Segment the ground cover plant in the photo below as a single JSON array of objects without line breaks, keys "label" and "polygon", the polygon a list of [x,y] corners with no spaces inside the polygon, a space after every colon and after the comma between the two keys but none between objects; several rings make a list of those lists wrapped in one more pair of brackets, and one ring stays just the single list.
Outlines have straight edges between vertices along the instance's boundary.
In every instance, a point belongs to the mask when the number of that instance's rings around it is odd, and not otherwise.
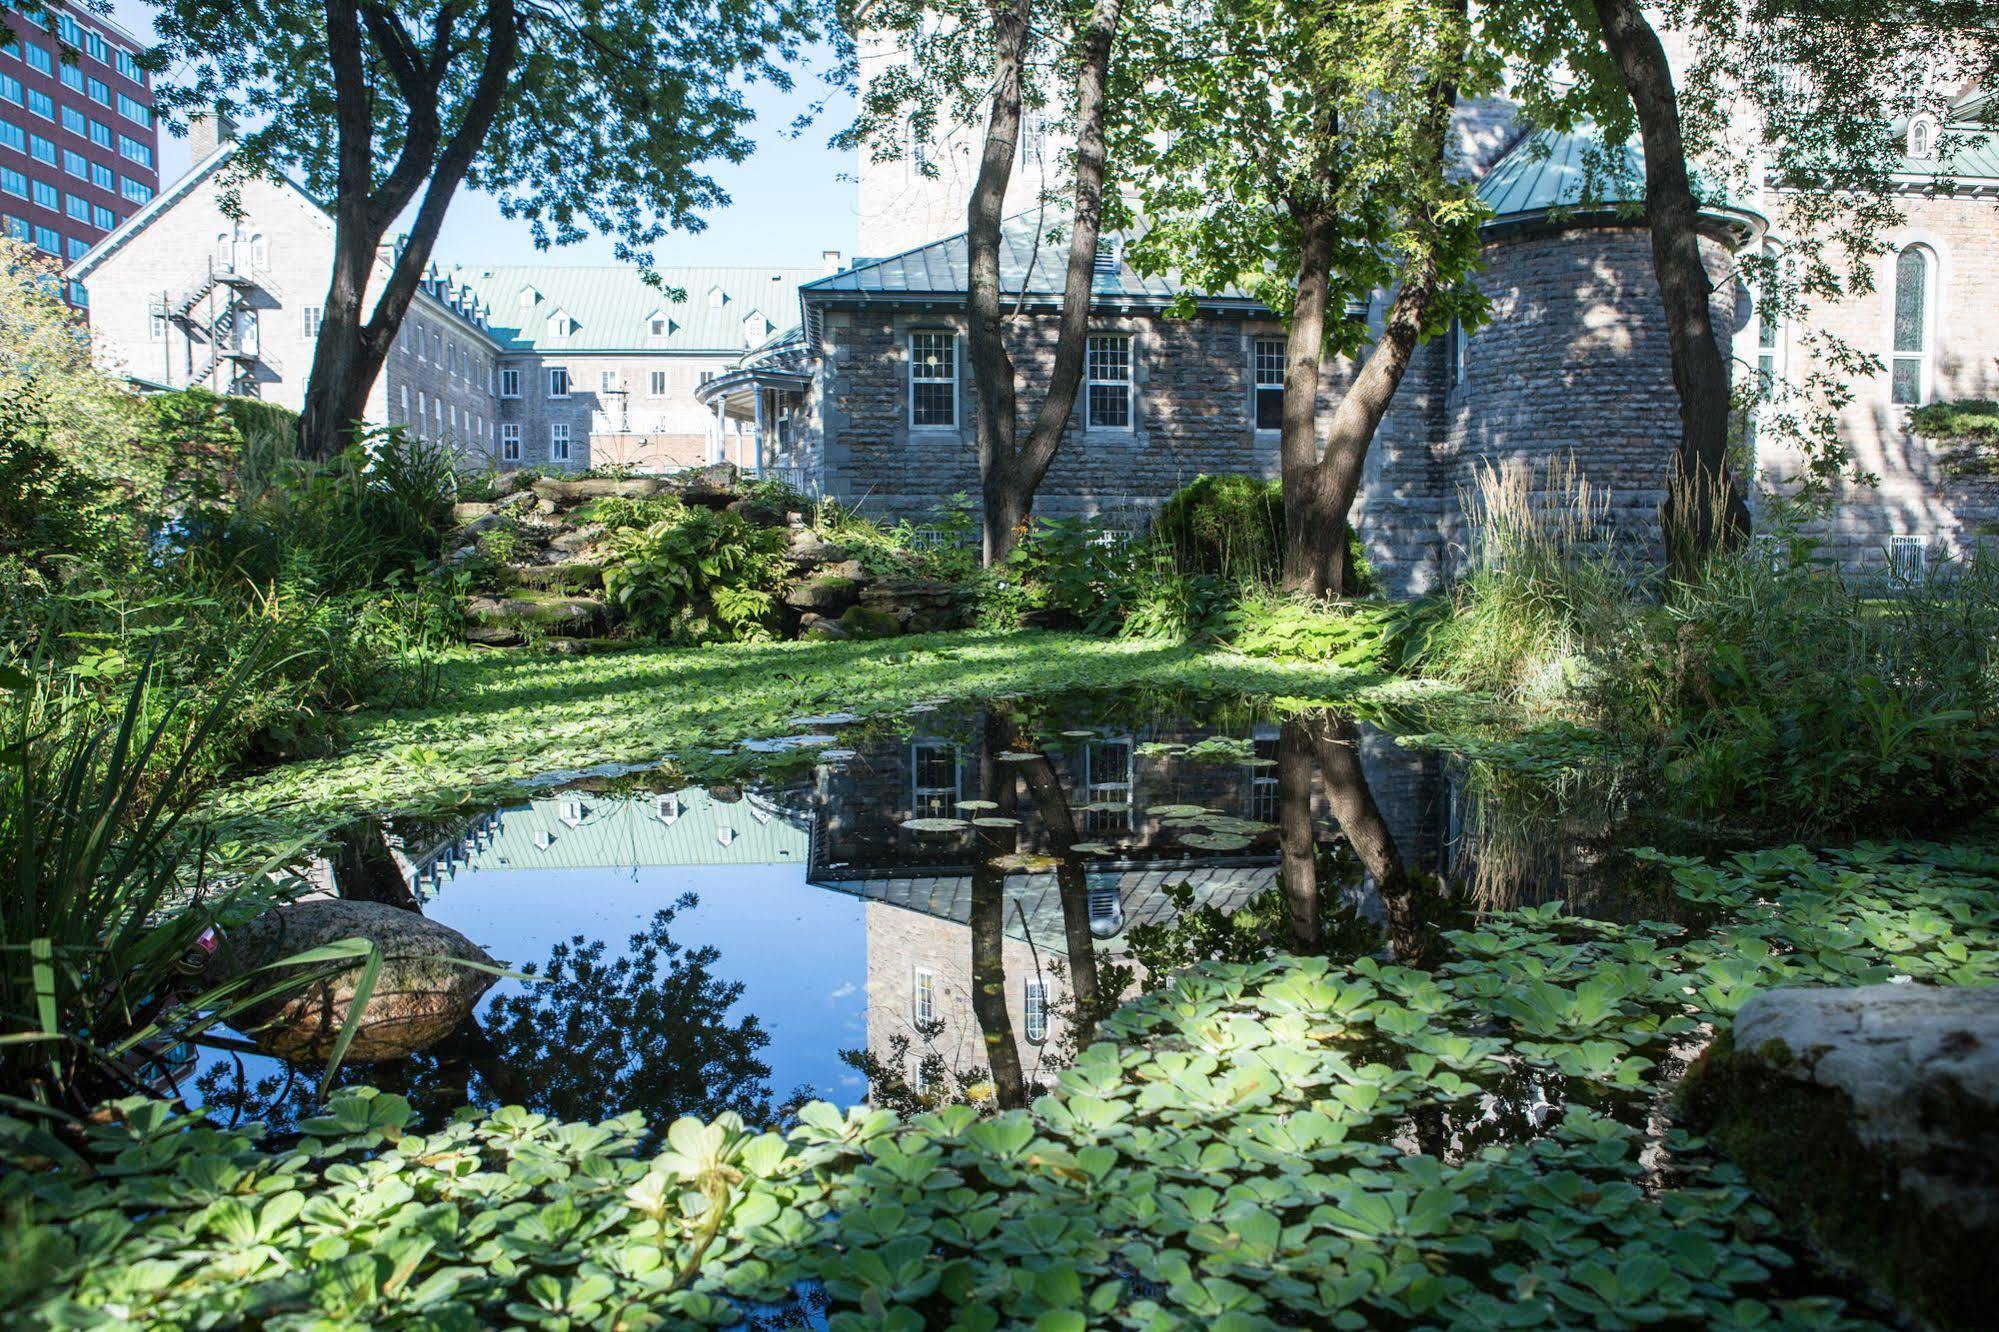
[{"label": "ground cover plant", "polygon": [[636,1115],[577,1125],[510,1108],[418,1134],[406,1100],[365,1090],[341,1095],[292,1142],[268,1142],[134,1099],[74,1147],[21,1120],[5,1120],[8,1259],[0,1275],[9,1306],[61,1325],[410,1327],[778,1324],[821,1309],[836,1329],[1028,1326],[1854,1326],[1867,1320],[1780,1243],[1771,1217],[1699,1141],[1656,1123],[1657,1099],[1707,1034],[1761,987],[1782,983],[1988,984],[1999,978],[1999,855],[1986,848],[1875,844],[1815,854],[1793,846],[1714,862],[1660,858],[1690,925],[1574,919],[1556,905],[1493,914],[1446,936],[1434,969],[1300,956],[1203,965],[1124,1009],[1029,1110],[990,1114],[950,1105],[899,1123],[888,1111],[807,1106],[784,1132],[751,1132],[733,1117],[647,1126]]},{"label": "ground cover plant", "polygon": [[435,696],[421,705],[371,709],[349,717],[339,731],[339,754],[267,770],[218,791],[206,811],[224,851],[293,840],[366,810],[416,812],[506,796],[533,780],[600,765],[656,762],[668,755],[689,771],[719,776],[749,760],[739,742],[795,733],[794,719],[835,711],[890,716],[924,701],[1054,693],[1068,690],[1182,686],[1214,693],[1258,693],[1295,704],[1421,710],[1428,716],[1470,705],[1462,694],[1364,669],[1330,670],[1316,663],[1253,660],[1197,644],[1114,640],[1071,634],[969,631],[867,642],[780,642],[685,649],[645,648],[579,659],[536,654],[452,654],[439,663]]}]

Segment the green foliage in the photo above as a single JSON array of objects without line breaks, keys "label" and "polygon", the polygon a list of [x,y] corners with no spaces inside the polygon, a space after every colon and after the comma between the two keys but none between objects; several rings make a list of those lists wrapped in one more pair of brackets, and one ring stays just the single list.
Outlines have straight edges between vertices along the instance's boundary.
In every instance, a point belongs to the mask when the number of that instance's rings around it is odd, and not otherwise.
[{"label": "green foliage", "polygon": [[813,526],[819,535],[839,546],[873,578],[919,578],[958,582],[970,580],[981,567],[977,512],[969,499],[959,492],[919,524],[906,518],[888,524],[831,501],[820,503]]},{"label": "green foliage", "polygon": [[1956,448],[1943,459],[1946,470],[1962,474],[1983,474],[1999,469],[1999,402],[1966,399],[1948,402],[1935,402],[1913,409],[1909,414],[1908,427],[1911,433]]},{"label": "green foliage", "polygon": [[603,572],[605,591],[623,610],[634,633],[678,643],[755,640],[769,635],[785,573],[785,530],[757,526],[739,513],[686,505],[669,496],[655,499],[605,501],[599,517],[609,529],[610,554]]},{"label": "green foliage", "polygon": [[149,720],[150,670],[141,669],[113,725],[99,725],[53,682],[8,670],[0,745],[0,1019],[0,1101],[66,1115],[85,1112],[104,1097],[155,1084],[166,1051],[272,992],[325,974],[312,963],[359,957],[365,945],[296,955],[286,962],[307,967],[284,983],[257,973],[205,991],[189,984],[186,964],[207,931],[270,906],[274,889],[261,875],[241,878],[225,888],[203,882],[203,841],[182,831],[196,795],[196,762],[208,738],[230,723],[239,692],[257,676],[263,645],[251,643],[223,689],[194,717],[170,707]]},{"label": "green foliage", "polygon": [[1447,958],[1432,972],[1380,961],[1289,958],[1210,963],[1124,1008],[1030,1109],[983,1117],[973,1106],[942,1106],[899,1124],[889,1111],[806,1105],[785,1133],[757,1133],[733,1115],[675,1121],[653,1140],[636,1114],[586,1126],[510,1108],[418,1133],[406,1099],[366,1090],[341,1095],[291,1143],[267,1143],[134,1099],[68,1146],[20,1121],[0,1121],[14,1169],[0,1180],[13,1257],[1,1278],[11,1307],[43,1322],[299,1326],[342,1320],[380,1327],[571,1326],[615,1316],[627,1326],[736,1325],[748,1316],[801,1317],[793,1292],[817,1284],[830,1327],[1161,1326],[1866,1326],[1825,1279],[1800,1271],[1740,1178],[1682,1131],[1652,1127],[1680,1046],[1770,984],[1884,981],[1985,985],[1999,979],[1999,856],[1934,846],[1867,846],[1819,856],[1793,847],[1714,863],[1661,859],[1678,896],[1712,923],[1700,930],[1576,919],[1551,906],[1495,914],[1445,936]]},{"label": "green foliage", "polygon": [[1153,539],[1170,550],[1179,566],[1192,572],[1211,574],[1236,582],[1274,583],[1279,573],[1283,554],[1284,521],[1281,484],[1275,480],[1239,474],[1202,475],[1166,499],[1152,529]]},{"label": "green foliage", "polygon": [[1084,518],[1033,519],[1004,561],[984,571],[978,583],[981,622],[996,627],[1016,627],[1030,623],[1081,627],[1086,633],[1113,633],[1120,622],[1134,554],[1130,544],[1107,536],[1101,522]]},{"label": "green foliage", "polygon": [[44,565],[62,559],[125,560],[133,556],[138,534],[120,495],[99,479],[71,465],[50,441],[46,406],[24,395],[0,401],[0,552]]},{"label": "green foliage", "polygon": [[1448,616],[1449,606],[1434,598],[1410,602],[1370,602],[1331,604],[1282,595],[1263,588],[1244,588],[1228,612],[1221,639],[1232,649],[1252,656],[1321,661],[1335,666],[1391,670],[1424,656],[1431,632]]}]

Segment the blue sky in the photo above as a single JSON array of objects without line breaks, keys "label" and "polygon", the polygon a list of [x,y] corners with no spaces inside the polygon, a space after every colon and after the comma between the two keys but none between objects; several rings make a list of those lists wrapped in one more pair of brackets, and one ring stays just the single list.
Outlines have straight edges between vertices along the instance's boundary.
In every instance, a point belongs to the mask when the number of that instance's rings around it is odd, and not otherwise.
[{"label": "blue sky", "polygon": [[[733,201],[708,215],[702,232],[669,234],[655,249],[657,262],[666,265],[818,265],[823,250],[836,249],[851,257],[857,238],[858,201],[854,184],[840,177],[855,170],[854,154],[834,152],[825,145],[829,133],[841,125],[842,107],[798,139],[789,137],[790,123],[821,89],[809,69],[796,74],[797,88],[788,95],[758,84],[747,94],[758,119],[750,133],[758,150],[742,164],[719,163],[711,173]],[[596,238],[558,251],[536,252],[525,224],[502,219],[492,198],[462,190],[447,218],[434,254],[442,262],[530,263],[539,262],[587,263],[615,261],[610,241]],[[152,7],[141,0],[113,0],[113,18],[137,37],[150,40]],[[169,183],[185,170],[189,157],[186,140],[162,133],[161,180]]]}]

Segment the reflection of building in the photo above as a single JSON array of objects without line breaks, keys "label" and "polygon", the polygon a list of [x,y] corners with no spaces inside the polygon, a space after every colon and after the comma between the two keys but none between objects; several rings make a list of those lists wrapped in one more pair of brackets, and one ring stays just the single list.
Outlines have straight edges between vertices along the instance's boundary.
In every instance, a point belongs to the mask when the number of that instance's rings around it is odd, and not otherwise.
[{"label": "reflection of building", "polygon": [[675,792],[615,795],[576,790],[552,793],[520,807],[484,814],[463,828],[427,837],[405,833],[401,859],[420,899],[427,898],[461,870],[538,870],[805,864],[809,839],[801,817],[756,794],[725,802],[704,788],[690,787]]}]

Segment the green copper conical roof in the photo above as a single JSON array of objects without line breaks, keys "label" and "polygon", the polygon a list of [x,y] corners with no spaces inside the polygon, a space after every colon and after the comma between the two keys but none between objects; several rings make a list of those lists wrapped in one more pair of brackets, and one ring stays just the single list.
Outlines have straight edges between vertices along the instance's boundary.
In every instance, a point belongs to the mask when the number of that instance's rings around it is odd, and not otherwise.
[{"label": "green copper conical roof", "polygon": [[[1476,192],[1494,214],[1485,225],[1488,234],[1520,230],[1601,224],[1614,221],[1642,224],[1645,193],[1643,148],[1634,140],[1609,149],[1592,126],[1569,132],[1542,130],[1527,135],[1484,175]],[[1766,221],[1759,213],[1722,198],[1703,205],[1703,220],[1745,236],[1761,231]]]}]

